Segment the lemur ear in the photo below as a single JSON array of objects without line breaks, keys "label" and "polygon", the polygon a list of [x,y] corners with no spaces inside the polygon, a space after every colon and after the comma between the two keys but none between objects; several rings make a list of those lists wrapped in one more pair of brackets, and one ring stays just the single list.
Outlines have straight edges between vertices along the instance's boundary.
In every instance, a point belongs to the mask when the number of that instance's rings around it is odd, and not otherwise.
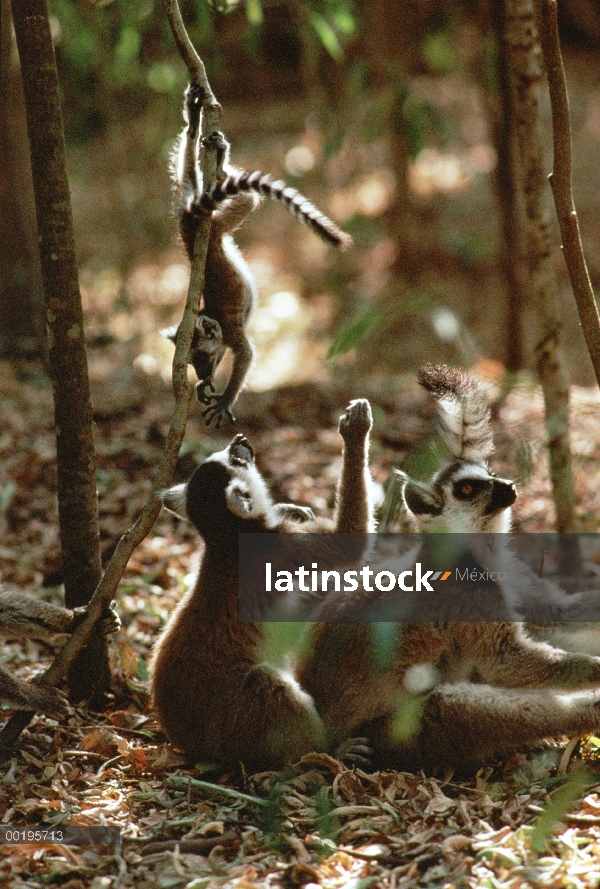
[{"label": "lemur ear", "polygon": [[178,325],[175,325],[168,328],[161,329],[160,334],[172,342],[175,343],[178,330]]},{"label": "lemur ear", "polygon": [[403,492],[404,501],[409,511],[416,515],[421,515],[425,514],[434,515],[439,515],[443,507],[443,500],[440,492],[434,487],[411,480],[407,480]]},{"label": "lemur ear", "polygon": [[253,498],[249,486],[238,479],[234,479],[228,486],[225,491],[226,502],[229,509],[233,514],[243,519],[250,519],[255,517],[255,512]]},{"label": "lemur ear", "polygon": [[183,518],[187,518],[187,483],[183,483],[172,487],[162,492],[162,497],[163,505],[170,511]]}]

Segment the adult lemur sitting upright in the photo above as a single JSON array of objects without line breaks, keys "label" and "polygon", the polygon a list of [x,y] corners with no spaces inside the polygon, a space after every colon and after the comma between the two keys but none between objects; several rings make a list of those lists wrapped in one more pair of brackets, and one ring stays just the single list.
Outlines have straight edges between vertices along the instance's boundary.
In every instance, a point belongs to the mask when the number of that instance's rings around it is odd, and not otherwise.
[{"label": "adult lemur sitting upright", "polygon": [[[86,608],[82,607],[72,610],[37,599],[24,593],[0,589],[0,633],[7,638],[14,639],[32,638],[45,640],[54,635],[61,633],[71,633],[85,616]],[[4,669],[0,667],[0,700],[9,703],[14,709],[29,710],[39,710],[51,714],[63,714],[66,710],[66,700],[63,694],[54,687],[31,684],[14,677]],[[116,631],[119,625],[119,619],[111,607],[103,621],[103,632],[107,635]]]},{"label": "adult lemur sitting upright", "polygon": [[[334,521],[315,520],[307,509],[272,502],[265,483],[255,465],[253,448],[243,435],[236,436],[225,450],[212,455],[196,469],[187,483],[164,493],[165,506],[189,518],[203,539],[205,547],[196,583],[176,609],[155,647],[150,667],[150,687],[154,707],[170,740],[192,758],[234,764],[241,760],[248,767],[269,768],[292,762],[311,750],[324,749],[326,740],[323,725],[311,699],[292,676],[259,661],[264,625],[240,622],[238,612],[240,562],[238,548],[239,533],[294,534],[305,532],[355,532],[362,549],[361,535],[373,529],[369,495],[368,440],[372,421],[368,401],[353,401],[340,421],[339,430],[344,442],[343,464]],[[315,543],[312,558],[319,555]]]},{"label": "adult lemur sitting upright", "polygon": [[[584,689],[600,688],[600,658],[567,652],[526,636],[521,623],[504,619],[493,623],[396,623],[396,650],[390,666],[378,665],[373,651],[374,639],[368,624],[318,624],[314,630],[310,648],[297,674],[302,687],[311,695],[326,726],[340,737],[369,736],[375,749],[374,763],[381,766],[431,770],[443,766],[467,771],[512,747],[529,745],[545,737],[590,732],[600,729],[600,699]],[[403,497],[420,530],[456,530],[473,533],[508,530],[507,514],[516,494],[511,482],[495,477],[486,463],[493,450],[487,403],[476,382],[461,372],[442,367],[425,367],[420,376],[421,382],[439,401],[443,429],[452,457],[428,484],[407,481]],[[551,589],[524,566],[517,566],[497,592],[512,613],[537,619],[540,603],[555,600],[556,613],[569,614],[571,598],[557,588]],[[413,668],[427,664],[431,666],[429,690],[422,692],[422,716],[418,728],[409,738],[395,722],[401,697],[412,687]],[[577,695],[560,694],[579,690]]]}]

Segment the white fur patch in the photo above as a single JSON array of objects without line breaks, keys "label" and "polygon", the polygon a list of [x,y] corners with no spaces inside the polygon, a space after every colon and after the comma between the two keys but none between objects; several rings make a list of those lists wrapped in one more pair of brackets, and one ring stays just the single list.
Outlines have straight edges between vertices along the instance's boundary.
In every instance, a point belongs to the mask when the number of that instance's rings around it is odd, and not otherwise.
[{"label": "white fur patch", "polygon": [[187,483],[183,483],[162,491],[163,506],[167,509],[180,517],[187,518]]},{"label": "white fur patch", "polygon": [[254,505],[252,500],[249,486],[239,479],[235,477],[226,488],[225,493],[226,500],[229,510],[235,515],[243,519],[254,518]]},{"label": "white fur patch", "polygon": [[461,464],[461,466],[452,476],[452,482],[457,482],[466,478],[470,478],[486,480],[492,480],[493,478],[487,468],[478,463],[465,462]]}]

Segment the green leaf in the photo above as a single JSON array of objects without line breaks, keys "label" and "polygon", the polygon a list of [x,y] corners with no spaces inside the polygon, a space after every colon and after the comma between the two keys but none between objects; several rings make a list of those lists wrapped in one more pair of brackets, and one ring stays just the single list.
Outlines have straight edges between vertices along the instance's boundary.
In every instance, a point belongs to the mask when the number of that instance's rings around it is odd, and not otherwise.
[{"label": "green leaf", "polygon": [[594,783],[594,777],[583,772],[575,772],[569,775],[568,781],[564,785],[554,792],[551,799],[538,819],[531,836],[531,849],[540,855],[546,848],[552,832],[555,826],[570,810],[574,801],[580,797],[584,789]]},{"label": "green leaf", "polygon": [[401,697],[395,711],[392,724],[392,738],[396,741],[402,743],[406,743],[416,736],[420,727],[423,709],[423,697],[404,692]]},{"label": "green leaf", "polygon": [[341,62],[344,54],[334,29],[323,16],[315,12],[311,12],[309,16],[310,23],[325,49],[335,61]]},{"label": "green leaf", "polygon": [[331,359],[345,354],[353,348],[357,343],[365,338],[382,320],[382,314],[375,306],[368,306],[362,313],[341,330],[339,334],[334,339],[327,355],[327,359]]},{"label": "green leaf", "polygon": [[261,25],[264,19],[262,4],[261,0],[245,0],[246,17],[251,25],[256,27]]}]

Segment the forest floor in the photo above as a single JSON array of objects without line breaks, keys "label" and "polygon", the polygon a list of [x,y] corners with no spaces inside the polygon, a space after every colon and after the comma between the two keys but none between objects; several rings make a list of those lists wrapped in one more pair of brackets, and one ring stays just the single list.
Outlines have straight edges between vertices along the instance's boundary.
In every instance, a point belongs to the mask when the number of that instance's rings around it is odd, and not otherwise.
[{"label": "forest floor", "polygon": [[[596,886],[600,878],[600,740],[591,739],[565,755],[561,738],[482,771],[470,781],[348,767],[324,753],[307,756],[286,774],[221,772],[208,764],[190,769],[165,740],[148,705],[146,667],[151,646],[197,564],[198,542],[188,525],[165,513],[131,559],[116,597],[123,626],[112,646],[113,693],[103,714],[75,708],[61,722],[37,715],[0,769],[0,825],[114,825],[123,831],[120,847],[37,845],[0,846],[0,886],[134,887],[287,887],[448,886]],[[392,465],[419,466],[413,455],[425,453],[433,428],[433,407],[411,380],[399,380],[395,389],[354,392],[343,385],[305,384],[268,393],[245,393],[239,402],[238,425],[251,438],[275,498],[311,505],[318,514],[330,514],[342,454],[336,419],[351,397],[362,394],[372,399],[375,420],[371,458],[374,480],[383,490]],[[0,551],[4,584],[57,600],[60,569],[55,498],[54,436],[50,389],[33,367],[0,367]],[[102,368],[124,367],[103,349],[92,351],[101,534],[105,559],[141,509],[164,442],[173,396],[161,378],[135,368],[103,374]],[[519,479],[516,526],[525,531],[552,530],[553,521],[543,437],[542,400],[526,379],[504,402],[495,421],[497,449],[495,466],[502,475]],[[574,388],[572,430],[580,529],[597,530],[600,453],[598,392]],[[194,408],[178,469],[178,480],[188,477],[197,459],[230,439],[230,430],[208,434]],[[26,679],[51,662],[50,648],[31,642],[3,647],[2,664]]]}]

